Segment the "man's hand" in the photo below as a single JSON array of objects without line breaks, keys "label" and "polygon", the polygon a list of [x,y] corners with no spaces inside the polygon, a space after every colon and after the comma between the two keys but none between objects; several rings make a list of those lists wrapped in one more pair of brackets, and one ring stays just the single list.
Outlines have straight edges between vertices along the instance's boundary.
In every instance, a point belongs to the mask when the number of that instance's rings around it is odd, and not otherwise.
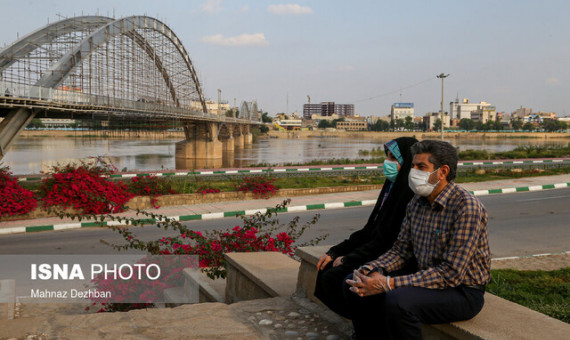
[{"label": "man's hand", "polygon": [[374,295],[383,293],[389,290],[386,283],[386,277],[377,272],[373,272],[369,277],[363,274],[357,270],[353,270],[353,280],[348,279],[346,280],[347,284],[351,285],[350,290],[358,295],[362,297]]},{"label": "man's hand", "polygon": [[326,254],[323,254],[320,258],[317,264],[317,268],[318,270],[322,270],[325,268],[327,264],[333,260],[332,257]]},{"label": "man's hand", "polygon": [[342,264],[343,262],[343,256],[340,256],[335,259],[333,263],[333,267],[336,267]]}]

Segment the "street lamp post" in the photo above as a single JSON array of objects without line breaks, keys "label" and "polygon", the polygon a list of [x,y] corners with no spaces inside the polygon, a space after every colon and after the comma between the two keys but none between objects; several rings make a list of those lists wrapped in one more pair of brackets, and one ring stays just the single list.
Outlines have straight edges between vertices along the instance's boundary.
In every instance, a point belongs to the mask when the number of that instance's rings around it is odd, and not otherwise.
[{"label": "street lamp post", "polygon": [[441,100],[441,120],[440,118],[441,124],[441,139],[443,142],[444,138],[444,79],[450,75],[448,74],[440,73],[442,74],[437,75],[437,78],[441,78],[442,82],[442,92],[441,90],[442,95]]}]

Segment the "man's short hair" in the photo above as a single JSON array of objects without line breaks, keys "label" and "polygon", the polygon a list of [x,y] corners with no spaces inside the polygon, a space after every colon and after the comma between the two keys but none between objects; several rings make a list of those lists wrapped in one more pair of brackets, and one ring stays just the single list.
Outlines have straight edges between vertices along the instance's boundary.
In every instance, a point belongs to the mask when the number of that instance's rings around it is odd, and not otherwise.
[{"label": "man's short hair", "polygon": [[448,182],[454,180],[456,177],[458,158],[458,154],[456,148],[446,142],[434,140],[424,140],[414,144],[411,148],[412,155],[427,153],[430,153],[429,161],[434,164],[435,169],[442,167],[444,165],[449,165],[450,171],[446,178]]}]

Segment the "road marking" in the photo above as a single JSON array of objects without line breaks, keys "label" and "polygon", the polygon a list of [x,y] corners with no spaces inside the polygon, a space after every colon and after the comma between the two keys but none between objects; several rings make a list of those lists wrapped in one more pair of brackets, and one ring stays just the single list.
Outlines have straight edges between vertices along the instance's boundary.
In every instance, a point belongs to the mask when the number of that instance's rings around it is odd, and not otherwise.
[{"label": "road marking", "polygon": [[517,202],[535,201],[547,200],[552,199],[565,198],[569,198],[570,196],[570,195],[567,195],[563,196],[556,196],[540,198],[526,199],[521,200],[517,200]]}]

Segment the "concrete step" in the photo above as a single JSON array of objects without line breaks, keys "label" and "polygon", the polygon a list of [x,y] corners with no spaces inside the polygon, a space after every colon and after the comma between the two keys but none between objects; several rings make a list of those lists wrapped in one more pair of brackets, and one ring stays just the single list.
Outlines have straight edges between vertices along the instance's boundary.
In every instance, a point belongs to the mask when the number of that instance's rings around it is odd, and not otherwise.
[{"label": "concrete step", "polygon": [[170,288],[163,291],[165,307],[176,307],[180,306],[184,304],[189,304],[198,303],[197,297],[192,298],[192,296],[186,295],[184,287],[173,287],[175,288]]},{"label": "concrete step", "polygon": [[222,278],[213,280],[207,276],[200,269],[194,269],[188,268],[183,271],[184,279],[185,277],[184,290],[186,296],[195,296],[199,303],[208,302],[225,302],[224,295],[225,297],[226,280]]},{"label": "concrete step", "polygon": [[300,263],[296,261],[284,254],[276,252],[253,252],[249,253],[231,253],[225,254],[227,273],[225,296],[225,303],[232,303],[240,301],[282,296],[282,297],[291,296],[295,291]]}]

